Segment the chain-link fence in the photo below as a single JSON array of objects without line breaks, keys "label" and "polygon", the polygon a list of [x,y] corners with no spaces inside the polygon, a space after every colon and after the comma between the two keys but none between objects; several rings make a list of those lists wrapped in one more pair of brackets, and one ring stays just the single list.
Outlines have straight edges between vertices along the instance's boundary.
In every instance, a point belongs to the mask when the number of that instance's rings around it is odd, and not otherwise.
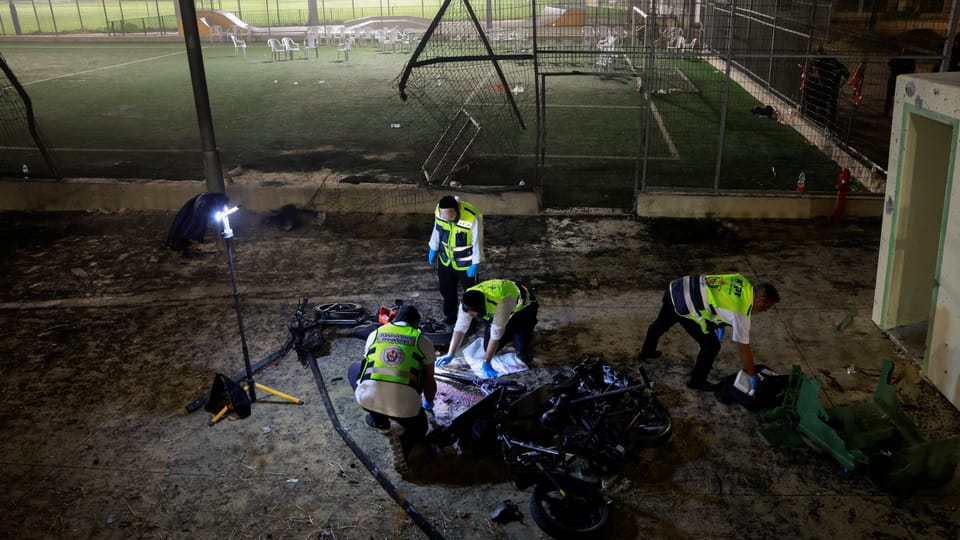
[{"label": "chain-link fence", "polygon": [[[940,70],[949,38],[954,2],[876,3],[765,0],[720,2],[716,0],[655,2],[568,0],[554,6],[526,3],[470,3],[454,0],[430,35],[411,37],[402,21],[392,39],[408,39],[410,82],[425,100],[384,125],[402,125],[406,136],[390,143],[408,142],[422,164],[444,142],[444,132],[460,118],[470,118],[481,126],[469,139],[449,145],[464,155],[430,176],[464,184],[538,184],[547,203],[579,192],[582,205],[630,206],[636,190],[675,188],[694,190],[783,190],[832,191],[841,167],[850,167],[863,186],[882,185],[889,147],[893,82],[898,74]],[[230,11],[250,25],[266,29],[305,26],[314,18],[321,29],[350,32],[339,20],[426,14],[423,30],[440,5],[417,2],[318,2],[314,10],[303,1],[251,3],[233,0],[203,3],[202,8]],[[147,32],[153,19],[160,30],[174,28],[171,3],[100,0],[101,22],[129,32]],[[307,142],[300,136],[315,120],[303,114],[288,119],[287,131],[274,134],[270,145],[285,150],[316,147],[319,137]],[[369,112],[383,108],[384,98],[371,85],[390,86],[393,74],[376,83],[362,79],[349,106]],[[255,81],[265,70],[238,61],[245,71],[225,67],[218,75],[224,82],[234,75]],[[364,49],[385,51],[385,42],[373,42],[374,29],[387,38],[386,25],[368,20]],[[40,13],[45,4],[16,0],[19,12]],[[293,109],[309,110],[327,99],[315,93]],[[238,139],[235,154],[264,153],[261,146],[245,148]],[[1,6],[0,29],[9,34],[10,18]],[[45,6],[71,6],[81,14],[86,0]],[[342,107],[324,107],[323,118],[335,116]],[[123,19],[112,18],[111,5],[124,8]],[[379,102],[363,105],[364,94],[376,95]],[[105,141],[102,147],[120,151],[123,145]],[[357,125],[356,114],[339,125]],[[84,29],[94,25],[84,15]],[[279,157],[270,167],[284,166]],[[248,118],[248,109],[235,118]]]}]

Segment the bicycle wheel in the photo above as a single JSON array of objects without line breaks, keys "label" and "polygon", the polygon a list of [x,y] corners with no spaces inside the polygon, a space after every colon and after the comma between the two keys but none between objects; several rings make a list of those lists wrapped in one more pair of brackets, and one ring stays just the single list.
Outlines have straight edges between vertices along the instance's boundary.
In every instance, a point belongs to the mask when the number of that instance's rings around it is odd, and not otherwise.
[{"label": "bicycle wheel", "polygon": [[637,446],[646,448],[662,444],[672,435],[672,419],[670,414],[654,395],[641,398],[645,401],[633,422],[629,426],[629,435],[631,443]]},{"label": "bicycle wheel", "polygon": [[565,474],[552,474],[552,480],[544,476],[536,485],[531,499],[530,508],[532,518],[545,533],[558,540],[599,538],[609,521],[609,505],[602,495],[589,483]]},{"label": "bicycle wheel", "polygon": [[362,315],[363,309],[361,305],[357,303],[328,303],[317,305],[314,309],[316,320],[336,320],[357,319]]}]

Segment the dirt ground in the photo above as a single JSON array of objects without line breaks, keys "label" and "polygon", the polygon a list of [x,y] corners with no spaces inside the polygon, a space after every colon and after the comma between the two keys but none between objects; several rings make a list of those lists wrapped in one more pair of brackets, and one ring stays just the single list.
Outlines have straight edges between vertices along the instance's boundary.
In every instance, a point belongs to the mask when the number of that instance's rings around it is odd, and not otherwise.
[{"label": "dirt ground", "polygon": [[[187,413],[185,406],[208,391],[216,373],[237,375],[244,367],[225,248],[211,227],[207,242],[186,258],[163,248],[174,213],[7,214],[0,221],[0,344],[0,453],[5,488],[0,493],[0,538],[421,538],[426,536],[374,478],[334,428],[337,423],[408,503],[445,538],[546,538],[529,516],[529,494],[515,489],[487,464],[459,463],[420,479],[397,475],[387,437],[365,426],[344,377],[347,365],[362,355],[362,342],[345,329],[332,329],[318,362],[319,379],[291,353],[256,374],[256,382],[305,400],[297,406],[263,393],[246,420],[231,416],[211,427],[206,411]],[[529,279],[541,302],[533,376],[575,363],[586,354],[600,355],[630,375],[637,373],[636,353],[668,280],[689,272],[739,271],[754,279],[774,281],[783,299],[777,308],[754,318],[753,347],[758,360],[785,374],[794,363],[823,382],[821,400],[826,406],[870,400],[882,358],[896,358],[894,380],[906,409],[929,439],[958,434],[960,414],[918,375],[914,352],[900,350],[870,322],[880,223],[835,227],[813,222],[739,222],[725,226],[713,220],[635,220],[628,217],[546,214],[528,217],[487,216],[484,278]],[[696,350],[694,342],[676,327],[662,341],[663,358],[645,363],[674,419],[675,434],[664,446],[646,451],[605,485],[615,504],[610,538],[957,538],[960,534],[960,482],[907,495],[886,493],[858,472],[846,473],[831,457],[808,448],[767,447],[754,433],[762,425],[753,414],[682,386]],[[304,213],[299,227],[287,231],[264,216],[241,211],[233,219],[236,269],[249,355],[254,362],[282,347],[297,300],[309,296],[311,306],[332,301],[359,302],[371,310],[400,298],[437,317],[441,301],[426,256],[430,216],[328,215],[321,222]],[[470,390],[441,383],[435,422],[445,423],[477,397]],[[499,526],[487,517],[506,498],[518,503],[525,519]],[[714,368],[713,380],[736,370],[737,354],[727,341]],[[326,414],[322,392],[329,393],[336,419]]]}]

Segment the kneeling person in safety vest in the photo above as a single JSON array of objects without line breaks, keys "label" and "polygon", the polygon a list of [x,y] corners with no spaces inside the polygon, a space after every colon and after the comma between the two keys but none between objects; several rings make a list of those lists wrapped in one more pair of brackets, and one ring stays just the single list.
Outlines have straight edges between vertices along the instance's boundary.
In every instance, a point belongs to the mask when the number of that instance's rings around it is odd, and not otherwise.
[{"label": "kneeling person in safety vest", "polygon": [[759,381],[751,348],[749,335],[752,315],[772,308],[779,300],[778,292],[770,283],[764,283],[755,288],[742,274],[718,274],[714,275],[691,275],[672,280],[664,295],[661,309],[655,321],[649,326],[644,343],[637,357],[642,360],[660,357],[661,353],[657,348],[660,337],[677,322],[700,344],[700,350],[694,367],[686,384],[688,388],[706,391],[714,390],[716,386],[708,382],[707,377],[720,350],[723,328],[732,326],[732,339],[738,346],[743,370],[751,377],[751,386],[754,390]]},{"label": "kneeling person in safety vest", "polygon": [[432,342],[419,331],[420,316],[416,309],[411,306],[404,305],[399,308],[392,322],[382,326],[370,334],[366,342],[366,356],[365,361],[353,363],[348,370],[348,379],[354,389],[357,403],[369,413],[364,421],[370,426],[383,431],[389,430],[391,418],[405,429],[399,440],[405,457],[413,447],[424,438],[429,428],[425,411],[432,411],[437,388],[434,376],[435,351]]},{"label": "kneeling person in safety vest", "polygon": [[461,302],[461,306],[448,349],[448,354],[437,360],[437,366],[447,365],[463,341],[472,319],[476,317],[485,323],[484,347],[485,351],[482,367],[485,377],[494,378],[500,374],[491,366],[491,361],[497,352],[512,341],[518,357],[525,362],[532,360],[531,342],[533,330],[536,324],[539,304],[533,293],[527,286],[508,280],[488,280],[471,287],[464,292]]}]

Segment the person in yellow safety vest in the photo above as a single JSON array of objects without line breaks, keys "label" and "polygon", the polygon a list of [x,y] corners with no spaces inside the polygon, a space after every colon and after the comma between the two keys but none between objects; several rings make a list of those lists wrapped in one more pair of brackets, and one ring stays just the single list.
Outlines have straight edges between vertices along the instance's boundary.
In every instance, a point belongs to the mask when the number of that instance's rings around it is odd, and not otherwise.
[{"label": "person in yellow safety vest", "polygon": [[708,382],[707,377],[720,350],[723,329],[728,326],[732,327],[732,339],[738,346],[743,370],[751,377],[751,389],[755,389],[759,381],[751,348],[749,335],[752,315],[769,310],[779,302],[779,294],[773,285],[764,283],[755,288],[742,274],[718,274],[714,275],[689,275],[673,280],[664,294],[660,312],[648,329],[644,343],[638,355],[639,360],[658,358],[662,353],[657,348],[660,337],[674,324],[679,323],[701,346],[695,365],[686,384],[688,388],[705,391],[714,390],[717,386]]},{"label": "person in yellow safety vest", "polygon": [[434,375],[435,350],[431,341],[419,331],[420,315],[413,306],[405,305],[400,307],[391,322],[382,326],[368,336],[365,349],[366,356],[363,362],[355,362],[348,369],[348,379],[355,392],[355,398],[358,404],[369,413],[364,420],[367,425],[384,432],[390,429],[390,419],[395,421],[405,429],[399,438],[403,456],[408,456],[411,449],[425,438],[428,428],[426,411],[432,411],[437,388]]},{"label": "person in yellow safety vest", "polygon": [[435,209],[435,224],[428,243],[429,248],[428,261],[431,266],[438,258],[437,271],[440,292],[443,299],[443,323],[451,324],[457,319],[459,286],[465,290],[478,282],[477,274],[482,258],[483,227],[481,214],[473,205],[452,196],[443,196]]},{"label": "person in yellow safety vest", "polygon": [[518,357],[528,364],[532,359],[531,343],[533,330],[536,324],[539,305],[531,289],[524,285],[508,280],[497,279],[482,282],[466,290],[461,301],[461,310],[458,316],[446,355],[439,358],[436,365],[441,366],[448,364],[462,343],[474,316],[485,323],[484,347],[485,351],[482,367],[483,374],[489,378],[496,378],[499,374],[491,365],[492,359],[498,351],[512,341]]}]

